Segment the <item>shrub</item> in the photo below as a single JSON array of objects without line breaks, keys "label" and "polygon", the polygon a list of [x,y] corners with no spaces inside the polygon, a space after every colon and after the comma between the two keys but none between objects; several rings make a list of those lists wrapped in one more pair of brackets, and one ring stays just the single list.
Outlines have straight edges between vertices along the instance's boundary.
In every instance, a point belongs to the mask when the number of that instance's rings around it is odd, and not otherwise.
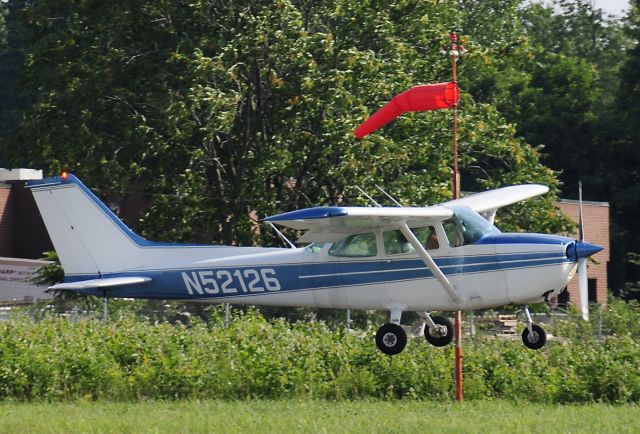
[{"label": "shrub", "polygon": [[[351,332],[314,321],[291,324],[283,320],[266,320],[254,311],[236,314],[227,328],[223,327],[221,318],[215,315],[208,325],[195,319],[188,325],[141,321],[128,314],[108,323],[90,319],[76,322],[48,315],[39,321],[16,318],[0,323],[0,399],[65,401],[81,399],[90,400],[291,398],[302,397],[329,399],[451,399],[454,389],[453,366],[453,347],[435,348],[420,340],[410,340],[404,352],[394,357],[385,356],[374,347],[374,328]],[[570,322],[555,326],[570,332],[570,339],[552,342],[541,351],[531,351],[514,341],[480,338],[464,342],[464,368],[466,399],[506,399],[545,402],[603,402],[616,403],[640,401],[640,345],[637,339],[638,307],[616,303],[605,313],[617,335],[599,341]]]}]

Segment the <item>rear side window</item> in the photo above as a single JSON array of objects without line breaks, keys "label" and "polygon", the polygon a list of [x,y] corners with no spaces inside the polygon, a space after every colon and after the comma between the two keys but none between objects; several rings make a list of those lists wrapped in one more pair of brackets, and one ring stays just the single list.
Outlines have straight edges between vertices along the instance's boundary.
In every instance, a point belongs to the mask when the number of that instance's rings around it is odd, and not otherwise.
[{"label": "rear side window", "polygon": [[377,255],[377,247],[375,234],[371,233],[367,233],[361,234],[352,235],[338,242],[333,244],[329,251],[329,255],[333,256],[348,257],[372,257]]}]

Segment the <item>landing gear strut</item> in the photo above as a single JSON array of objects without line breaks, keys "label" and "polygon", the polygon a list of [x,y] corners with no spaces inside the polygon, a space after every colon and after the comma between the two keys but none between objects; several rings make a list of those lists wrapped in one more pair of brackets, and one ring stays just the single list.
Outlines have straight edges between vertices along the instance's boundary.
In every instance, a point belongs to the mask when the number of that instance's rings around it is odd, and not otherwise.
[{"label": "landing gear strut", "polygon": [[538,325],[533,323],[528,307],[529,306],[525,306],[524,309],[527,321],[527,327],[523,330],[522,334],[522,338],[524,345],[528,348],[536,350],[541,348],[545,345],[546,341],[546,333],[542,327]]}]

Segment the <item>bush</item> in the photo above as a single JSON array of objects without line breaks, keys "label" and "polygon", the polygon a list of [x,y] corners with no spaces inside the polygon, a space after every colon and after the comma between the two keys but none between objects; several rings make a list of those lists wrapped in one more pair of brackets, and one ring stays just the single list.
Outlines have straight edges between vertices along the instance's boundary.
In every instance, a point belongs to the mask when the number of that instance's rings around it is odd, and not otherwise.
[{"label": "bush", "polygon": [[[237,313],[226,329],[220,316],[213,316],[209,325],[195,319],[188,325],[141,321],[128,314],[106,324],[96,320],[71,321],[51,315],[39,321],[17,318],[0,323],[0,399],[65,401],[81,399],[90,400],[295,398],[346,399],[451,399],[454,393],[453,348],[434,348],[419,340],[410,340],[404,352],[394,357],[385,356],[374,347],[374,328],[353,332],[330,328],[323,322],[300,322],[291,324],[283,320],[266,320],[256,312]],[[637,339],[638,307],[621,306],[616,302],[606,314],[617,328],[616,336],[600,341],[592,337],[584,338],[574,328],[574,338],[551,343],[541,351],[529,351],[518,342],[492,339],[474,339],[464,343],[465,399],[506,399],[542,402],[640,402],[640,346]],[[556,327],[571,331],[571,322]]]}]

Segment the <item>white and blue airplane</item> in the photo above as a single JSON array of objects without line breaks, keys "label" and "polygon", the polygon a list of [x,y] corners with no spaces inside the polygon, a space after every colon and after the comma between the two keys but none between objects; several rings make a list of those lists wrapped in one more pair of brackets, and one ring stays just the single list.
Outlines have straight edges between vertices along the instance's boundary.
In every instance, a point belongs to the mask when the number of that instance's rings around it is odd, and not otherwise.
[{"label": "white and blue airplane", "polygon": [[75,176],[65,173],[59,176],[28,182],[65,272],[64,282],[51,286],[52,290],[68,290],[106,297],[165,299],[219,303],[388,310],[391,320],[379,328],[376,337],[377,347],[386,354],[399,354],[406,345],[408,327],[401,326],[401,314],[407,311],[417,311],[424,320],[419,332],[434,346],[448,345],[453,337],[453,326],[448,318],[429,315],[430,311],[475,310],[511,304],[524,304],[528,324],[522,334],[524,345],[535,350],[546,343],[546,332],[532,321],[527,305],[548,300],[562,291],[573,276],[579,261],[601,250],[600,246],[561,236],[502,232],[493,225],[495,214],[500,207],[546,193],[548,188],[541,185],[519,185],[500,188],[429,207],[350,207],[334,206],[303,209],[268,217],[266,221],[304,232],[299,241],[309,245],[298,248],[270,248],[161,243],[146,240],[133,232]]}]

